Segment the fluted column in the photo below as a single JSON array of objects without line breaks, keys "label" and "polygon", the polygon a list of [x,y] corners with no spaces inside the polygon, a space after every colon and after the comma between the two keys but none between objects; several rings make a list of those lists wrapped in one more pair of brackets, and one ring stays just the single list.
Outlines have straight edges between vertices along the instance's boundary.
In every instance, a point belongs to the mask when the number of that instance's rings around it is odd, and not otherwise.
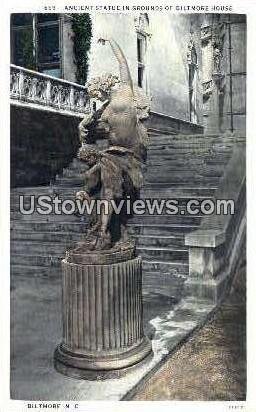
[{"label": "fluted column", "polygon": [[[57,348],[55,353],[56,365],[57,370],[63,371],[62,364],[74,368],[93,370],[97,371],[119,369],[134,365],[147,356],[151,351],[150,341],[143,335],[142,312],[142,300],[141,285],[142,281],[141,262],[139,256],[122,262],[109,264],[78,264],[63,260],[62,264],[63,282],[63,341]],[[68,374],[68,369],[63,372]]]}]

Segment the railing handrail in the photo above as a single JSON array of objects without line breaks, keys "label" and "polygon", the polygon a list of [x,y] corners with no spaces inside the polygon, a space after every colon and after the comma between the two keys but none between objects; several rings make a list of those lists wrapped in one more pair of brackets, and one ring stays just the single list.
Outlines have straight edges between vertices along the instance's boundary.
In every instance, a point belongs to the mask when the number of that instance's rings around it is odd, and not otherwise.
[{"label": "railing handrail", "polygon": [[86,87],[63,79],[59,79],[42,73],[11,64],[10,69],[10,78],[11,82],[10,86],[11,104],[21,106],[25,106],[29,105],[35,109],[46,110],[54,112],[58,111],[61,114],[83,117],[85,113],[90,112],[90,100],[87,89]]},{"label": "railing handrail", "polygon": [[62,83],[79,88],[84,89],[82,90],[86,90],[88,89],[84,86],[77,83],[72,82],[64,79],[62,79],[52,76],[36,71],[12,64],[10,64],[10,67],[14,69],[21,70],[21,71],[47,79]]}]

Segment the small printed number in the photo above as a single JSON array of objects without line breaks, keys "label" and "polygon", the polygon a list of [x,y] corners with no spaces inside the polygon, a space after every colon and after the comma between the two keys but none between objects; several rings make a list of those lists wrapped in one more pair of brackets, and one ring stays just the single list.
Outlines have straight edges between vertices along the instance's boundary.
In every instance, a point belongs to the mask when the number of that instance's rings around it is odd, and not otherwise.
[{"label": "small printed number", "polygon": [[55,11],[56,10],[56,6],[44,6],[44,10],[47,11]]}]

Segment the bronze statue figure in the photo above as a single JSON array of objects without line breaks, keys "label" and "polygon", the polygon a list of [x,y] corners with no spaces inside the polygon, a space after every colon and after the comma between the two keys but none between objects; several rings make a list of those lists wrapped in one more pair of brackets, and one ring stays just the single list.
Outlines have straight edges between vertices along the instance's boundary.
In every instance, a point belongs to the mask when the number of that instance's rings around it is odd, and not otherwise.
[{"label": "bronze statue figure", "polygon": [[[87,85],[89,96],[102,102],[102,106],[85,117],[79,125],[79,132],[81,147],[77,157],[89,165],[89,169],[85,174],[85,185],[84,190],[77,193],[77,198],[81,200],[87,199],[87,201],[96,196],[108,202],[108,214],[102,213],[91,221],[91,226],[82,247],[86,246],[87,250],[96,250],[109,249],[127,239],[126,226],[127,217],[125,213],[114,215],[111,200],[117,201],[129,196],[131,202],[137,198],[143,180],[142,169],[146,159],[146,148],[148,141],[147,129],[142,122],[149,117],[149,106],[150,100],[138,87],[134,87],[126,59],[119,45],[114,40],[98,39],[101,44],[108,42],[119,64],[120,78],[109,73],[91,80]],[[94,144],[98,137],[108,138],[109,146],[106,150],[99,151]]]}]

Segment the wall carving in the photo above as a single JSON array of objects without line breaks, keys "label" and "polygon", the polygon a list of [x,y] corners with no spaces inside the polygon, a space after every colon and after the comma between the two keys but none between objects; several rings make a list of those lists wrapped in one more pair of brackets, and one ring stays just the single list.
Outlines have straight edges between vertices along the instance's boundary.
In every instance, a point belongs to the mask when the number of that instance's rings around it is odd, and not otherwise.
[{"label": "wall carving", "polygon": [[134,18],[134,23],[136,31],[140,33],[145,36],[150,36],[151,38],[151,33],[149,29],[149,19],[147,13],[140,13],[139,15]]}]

